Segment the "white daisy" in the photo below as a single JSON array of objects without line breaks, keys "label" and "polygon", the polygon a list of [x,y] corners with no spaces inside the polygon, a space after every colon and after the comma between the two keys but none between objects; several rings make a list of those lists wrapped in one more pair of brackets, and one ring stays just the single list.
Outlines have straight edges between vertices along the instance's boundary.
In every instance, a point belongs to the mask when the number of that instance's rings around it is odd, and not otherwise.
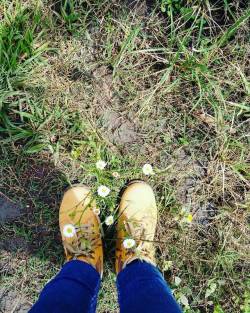
[{"label": "white daisy", "polygon": [[75,233],[76,235],[76,230],[74,226],[75,225],[70,224],[66,224],[65,226],[64,224],[63,231],[63,235],[68,238],[70,238],[74,237]]},{"label": "white daisy", "polygon": [[93,208],[93,213],[96,215],[100,215],[100,209],[97,208]]},{"label": "white daisy", "polygon": [[142,168],[143,173],[148,176],[152,175],[154,174],[153,169],[151,165],[147,163],[148,164],[144,164]]},{"label": "white daisy", "polygon": [[100,170],[102,170],[106,167],[107,163],[106,162],[102,160],[98,160],[96,163],[96,168]]},{"label": "white daisy", "polygon": [[107,217],[106,216],[105,223],[108,227],[109,226],[113,224],[114,222],[114,217],[111,215]]},{"label": "white daisy", "polygon": [[125,249],[129,249],[133,248],[136,244],[135,240],[133,239],[126,239],[123,241],[123,245]]},{"label": "white daisy", "polygon": [[121,175],[117,172],[113,172],[112,175],[114,178],[119,178],[120,176]]},{"label": "white daisy", "polygon": [[105,197],[110,193],[110,189],[106,186],[105,185],[101,185],[100,187],[99,185],[97,192],[100,197]]}]

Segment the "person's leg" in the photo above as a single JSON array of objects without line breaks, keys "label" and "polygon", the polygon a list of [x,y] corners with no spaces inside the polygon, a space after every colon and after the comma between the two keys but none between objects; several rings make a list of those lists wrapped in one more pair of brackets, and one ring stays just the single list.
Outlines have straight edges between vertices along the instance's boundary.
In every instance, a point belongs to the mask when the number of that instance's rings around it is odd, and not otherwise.
[{"label": "person's leg", "polygon": [[97,297],[100,281],[103,271],[103,252],[99,218],[95,215],[96,208],[96,204],[89,190],[86,186],[78,185],[69,189],[64,195],[60,208],[59,217],[59,221],[65,255],[67,261],[58,275],[47,284],[41,294],[37,302],[29,312],[36,313],[91,313],[95,312]]},{"label": "person's leg", "polygon": [[116,261],[117,284],[121,313],[133,313],[137,312],[150,313],[180,313],[181,310],[174,298],[167,284],[160,273],[155,266],[156,262],[155,256],[154,237],[156,232],[158,212],[154,193],[151,187],[143,181],[133,181],[127,186],[122,195],[119,207],[119,216],[117,226]]},{"label": "person's leg", "polygon": [[127,265],[118,275],[117,279],[118,295],[121,313],[136,313],[140,312],[147,313],[181,313],[181,310],[173,296],[170,289],[161,274],[156,267],[149,263],[136,260]]},{"label": "person's leg", "polygon": [[31,307],[30,313],[94,313],[96,308],[97,298],[100,282],[100,274],[90,265],[82,261],[77,260],[73,260],[66,263],[58,275],[47,284],[42,291],[38,300],[32,308]]}]

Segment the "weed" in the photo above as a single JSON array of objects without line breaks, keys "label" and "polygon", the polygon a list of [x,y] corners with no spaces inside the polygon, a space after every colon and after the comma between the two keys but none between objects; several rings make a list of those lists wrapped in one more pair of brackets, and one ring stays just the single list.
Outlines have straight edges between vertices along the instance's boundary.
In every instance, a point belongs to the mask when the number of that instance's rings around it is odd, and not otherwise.
[{"label": "weed", "polygon": [[25,139],[34,137],[34,133],[30,127],[23,129],[21,125],[26,121],[32,122],[33,116],[27,112],[27,102],[30,102],[29,96],[23,87],[24,82],[30,78],[32,74],[32,69],[37,66],[41,61],[41,56],[47,49],[47,45],[40,41],[44,30],[38,30],[42,21],[41,11],[37,9],[34,11],[18,2],[9,6],[4,5],[4,12],[3,20],[0,27],[0,65],[1,78],[0,82],[1,98],[1,102],[0,106],[1,110],[0,116],[2,125],[1,132],[6,133],[11,137],[13,141]]}]

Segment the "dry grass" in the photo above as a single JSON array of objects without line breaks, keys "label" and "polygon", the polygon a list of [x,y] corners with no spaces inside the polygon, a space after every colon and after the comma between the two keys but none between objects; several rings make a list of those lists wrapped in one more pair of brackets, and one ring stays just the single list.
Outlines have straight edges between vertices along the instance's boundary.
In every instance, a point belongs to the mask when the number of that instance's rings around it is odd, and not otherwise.
[{"label": "dry grass", "polygon": [[[0,118],[2,136],[0,170],[2,179],[0,190],[26,207],[25,218],[13,224],[2,226],[3,242],[11,237],[25,239],[26,245],[20,244],[15,252],[3,245],[1,260],[3,285],[8,289],[14,283],[18,292],[26,295],[27,299],[32,302],[47,279],[52,276],[61,265],[63,257],[57,225],[57,212],[61,195],[67,184],[76,180],[90,184],[94,189],[100,181],[111,185],[113,191],[109,202],[103,204],[105,212],[117,205],[117,194],[126,181],[133,178],[144,178],[140,168],[147,161],[154,166],[156,174],[149,179],[157,194],[160,218],[157,236],[158,263],[178,299],[183,294],[188,298],[190,306],[184,312],[249,312],[249,185],[249,60],[248,23],[249,10],[239,2],[229,3],[231,13],[224,8],[215,10],[219,3],[203,7],[193,13],[194,17],[187,21],[186,16],[174,11],[172,19],[156,10],[146,16],[143,8],[130,10],[116,1],[90,4],[84,1],[76,2],[72,13],[55,14],[51,1],[38,3],[30,1],[22,1],[22,5],[34,8],[35,3],[43,13],[36,33],[43,29],[43,34],[38,38],[39,45],[46,41],[51,49],[43,51],[43,61],[39,63],[15,90],[22,91],[22,106],[8,106],[17,96],[10,96]],[[101,291],[98,312],[116,312],[114,281],[111,264],[113,250],[109,253],[105,280]],[[110,164],[106,177],[99,177],[95,170],[95,161],[101,157]],[[192,212],[194,219],[190,225],[183,222],[183,209]],[[8,116],[12,123],[18,122],[18,128],[9,127],[4,116]],[[113,170],[120,172],[120,178],[116,180],[109,177]],[[24,138],[20,128],[30,130],[29,136]],[[182,278],[181,284],[176,287],[175,276]],[[212,284],[216,284],[215,290],[207,297]],[[30,115],[19,115],[15,110],[19,110]],[[206,21],[203,27],[202,16]]]}]

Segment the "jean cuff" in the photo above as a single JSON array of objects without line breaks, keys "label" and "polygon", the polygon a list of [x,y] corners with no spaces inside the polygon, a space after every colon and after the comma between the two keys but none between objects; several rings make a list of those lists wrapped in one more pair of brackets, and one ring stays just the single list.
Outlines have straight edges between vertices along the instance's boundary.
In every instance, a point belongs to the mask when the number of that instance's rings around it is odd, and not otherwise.
[{"label": "jean cuff", "polygon": [[72,260],[67,262],[66,262],[59,273],[53,280],[53,282],[63,279],[74,281],[81,285],[85,288],[87,287],[90,292],[93,293],[99,285],[100,283],[100,275],[94,267],[87,263],[83,261],[77,260]]},{"label": "jean cuff", "polygon": [[158,279],[162,280],[163,278],[162,274],[159,271],[155,266],[151,264],[144,261],[142,261],[138,259],[130,263],[118,274],[117,279],[117,283],[118,285],[122,285],[124,286],[128,284],[132,281],[139,280],[144,279],[142,280],[152,279],[153,276],[155,278],[153,279]]}]

